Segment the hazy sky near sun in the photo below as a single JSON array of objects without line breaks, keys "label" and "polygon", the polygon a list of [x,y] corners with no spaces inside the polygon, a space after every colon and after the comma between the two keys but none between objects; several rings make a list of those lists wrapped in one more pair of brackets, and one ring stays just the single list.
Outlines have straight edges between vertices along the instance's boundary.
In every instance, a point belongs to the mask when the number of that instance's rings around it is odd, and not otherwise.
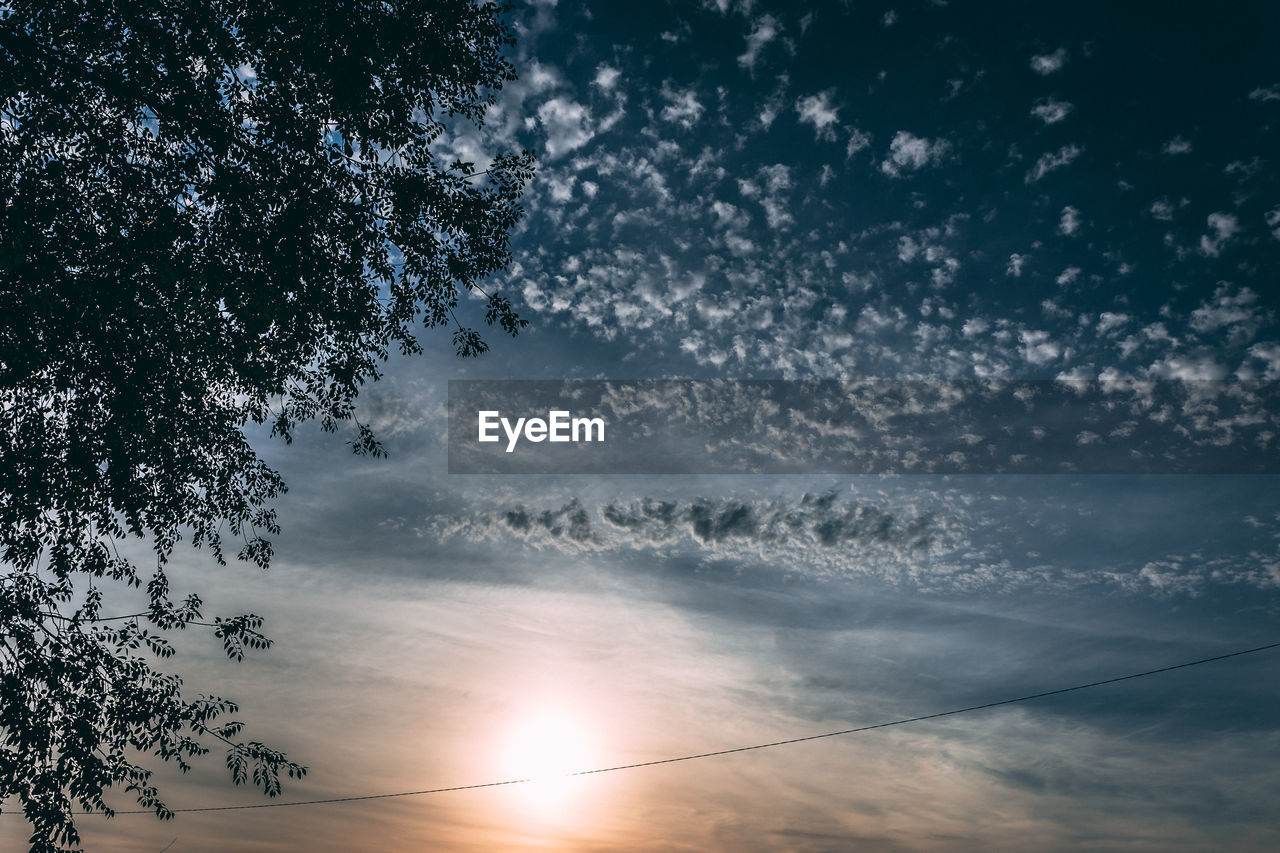
[{"label": "hazy sky near sun", "polygon": [[[1275,641],[1280,581],[1280,493],[1269,476],[786,477],[465,477],[446,473],[446,380],[461,378],[651,378],[1280,379],[1276,272],[1280,254],[1280,76],[1271,4],[766,3],[717,0],[703,3],[529,3],[517,9],[519,81],[505,88],[482,131],[458,128],[440,150],[478,163],[508,146],[535,146],[541,158],[509,270],[496,281],[532,326],[476,361],[458,361],[438,334],[420,359],[396,359],[360,409],[390,450],[390,460],[355,459],[336,437],[305,433],[291,446],[257,443],[289,483],[271,571],[215,567],[203,552],[179,553],[175,589],[200,589],[212,612],[259,612],[277,646],[236,666],[200,637],[186,638],[177,662],[191,689],[238,699],[250,736],[283,748],[312,769],[285,799],[371,794],[498,781],[557,762],[610,766],[771,741],[993,701]],[[546,784],[329,806],[83,821],[89,850],[251,851],[1277,849],[1278,658],[1262,655],[1055,698],[844,738]],[[229,785],[216,753],[189,777],[163,773],[162,791],[173,808],[259,801]],[[20,820],[0,826],[0,848],[25,839]],[[1224,442],[1240,436],[1230,423],[1213,427]],[[1256,453],[1278,453],[1274,431]]]}]

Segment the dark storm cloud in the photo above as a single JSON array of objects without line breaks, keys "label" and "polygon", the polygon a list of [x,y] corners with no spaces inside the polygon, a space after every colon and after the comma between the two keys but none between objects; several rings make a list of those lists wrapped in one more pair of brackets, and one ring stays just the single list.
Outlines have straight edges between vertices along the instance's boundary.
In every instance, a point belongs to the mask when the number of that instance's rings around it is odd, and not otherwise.
[{"label": "dark storm cloud", "polygon": [[669,500],[645,497],[628,502],[607,502],[590,512],[577,497],[549,510],[532,508],[521,503],[495,512],[481,512],[445,527],[442,532],[456,533],[474,541],[512,535],[528,541],[568,549],[632,549],[659,546],[692,547],[710,554],[727,553],[741,548],[801,552],[814,548],[903,557],[931,550],[949,531],[930,513],[903,516],[877,507],[842,501],[834,491],[820,494],[805,494],[793,503],[700,497],[687,500]]},{"label": "dark storm cloud", "polygon": [[792,546],[817,545],[825,548],[865,545],[886,546],[891,544],[909,551],[926,549],[941,530],[934,517],[928,513],[905,519],[876,507],[841,502],[834,492],[804,494],[796,505],[788,506],[751,504],[734,499],[699,499],[683,505],[679,502],[644,499],[623,505],[607,504],[601,510],[603,521],[627,533],[634,541],[663,542],[684,536],[708,546],[731,539]]}]

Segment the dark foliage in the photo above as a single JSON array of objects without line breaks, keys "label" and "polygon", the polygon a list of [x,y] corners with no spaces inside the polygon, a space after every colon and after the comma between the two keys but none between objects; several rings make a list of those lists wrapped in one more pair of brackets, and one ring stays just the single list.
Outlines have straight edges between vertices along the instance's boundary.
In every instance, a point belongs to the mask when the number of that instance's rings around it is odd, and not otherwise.
[{"label": "dark foliage", "polygon": [[[142,763],[150,757],[180,765],[220,743],[233,778],[277,795],[281,774],[300,777],[306,770],[260,743],[240,741],[233,703],[215,697],[183,698],[181,679],[158,668],[173,652],[164,632],[206,625],[233,659],[268,645],[258,616],[206,617],[198,595],[171,595],[165,565],[183,537],[223,564],[227,553],[266,568],[277,523],[270,504],[285,486],[249,445],[243,428],[258,422],[289,442],[297,424],[313,419],[330,431],[351,420],[356,452],[381,454],[375,436],[354,418],[354,398],[392,350],[416,353],[415,327],[451,325],[461,354],[485,350],[480,334],[458,322],[459,298],[509,262],[508,240],[533,163],[528,152],[499,156],[483,174],[466,162],[438,162],[430,147],[456,121],[479,123],[496,90],[515,75],[503,52],[513,41],[501,7],[458,0],[360,0],[299,5],[259,0],[61,0],[0,5],[0,555],[0,796],[21,804],[33,828],[33,852],[78,846],[74,810],[109,813],[107,789],[122,788],[161,817],[169,816]],[[125,584],[145,596],[142,613],[121,619],[101,612],[105,583]],[[489,297],[485,320],[514,335],[523,325],[505,298]],[[131,536],[150,543],[156,561],[145,570],[116,547]]]}]

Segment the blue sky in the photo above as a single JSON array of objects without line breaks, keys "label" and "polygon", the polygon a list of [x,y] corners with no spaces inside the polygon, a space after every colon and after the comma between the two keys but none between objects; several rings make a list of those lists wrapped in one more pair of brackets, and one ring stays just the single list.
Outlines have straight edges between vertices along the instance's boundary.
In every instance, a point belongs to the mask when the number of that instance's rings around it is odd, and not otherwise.
[{"label": "blue sky", "polygon": [[[532,325],[474,362],[454,359],[445,336],[429,337],[423,357],[395,360],[361,405],[392,458],[354,459],[336,437],[307,433],[291,446],[257,442],[290,484],[270,573],[235,565],[216,575],[201,553],[185,554],[177,568],[211,605],[261,612],[277,647],[238,666],[193,638],[179,658],[191,687],[237,698],[255,737],[286,748],[313,770],[285,796],[303,799],[470,784],[508,778],[532,741],[596,767],[764,742],[991,701],[1275,641],[1280,581],[1280,499],[1270,476],[653,477],[464,477],[446,473],[446,380],[466,378],[1064,379],[1280,380],[1276,271],[1280,255],[1280,194],[1275,159],[1280,93],[1274,10],[1266,4],[966,4],[957,1],[796,5],[743,2],[525,5],[517,10],[519,81],[508,85],[482,129],[456,128],[440,151],[478,163],[513,145],[540,152],[510,270],[494,282]],[[92,850],[255,850],[777,850],[1276,849],[1277,659],[1262,655],[1053,699],[814,744],[589,778],[567,789],[489,790],[339,806],[181,816],[170,825],[132,816],[84,826]],[[163,780],[172,807],[252,802],[212,762],[189,777]],[[1274,432],[1256,453],[1277,453]]]}]

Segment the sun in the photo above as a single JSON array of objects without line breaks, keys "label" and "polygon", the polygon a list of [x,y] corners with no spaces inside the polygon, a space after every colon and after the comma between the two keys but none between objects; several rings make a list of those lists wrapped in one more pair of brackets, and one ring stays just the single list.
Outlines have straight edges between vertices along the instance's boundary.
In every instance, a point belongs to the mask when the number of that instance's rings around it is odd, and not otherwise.
[{"label": "sun", "polygon": [[592,769],[597,756],[590,724],[572,711],[556,707],[542,707],[521,716],[508,731],[501,755],[505,780],[530,780],[513,786],[526,806],[550,818],[571,805],[585,784],[583,776],[574,776],[574,772]]}]

